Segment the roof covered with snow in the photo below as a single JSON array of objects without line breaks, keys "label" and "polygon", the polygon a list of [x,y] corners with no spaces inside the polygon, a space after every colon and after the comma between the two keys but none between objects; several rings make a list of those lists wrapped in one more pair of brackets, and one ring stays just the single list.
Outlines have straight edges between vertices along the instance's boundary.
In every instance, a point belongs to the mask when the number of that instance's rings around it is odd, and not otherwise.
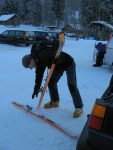
[{"label": "roof covered with snow", "polygon": [[32,25],[26,25],[23,24],[19,25],[15,27],[14,26],[10,26],[0,25],[0,34],[5,31],[8,30],[18,30],[31,31],[46,31],[46,28],[34,26]]},{"label": "roof covered with snow", "polygon": [[16,15],[14,14],[8,14],[6,15],[1,15],[0,17],[0,21],[6,21],[13,17],[14,16]]},{"label": "roof covered with snow", "polygon": [[106,26],[107,27],[112,30],[113,30],[113,25],[106,23],[108,22],[102,21],[93,21],[92,23],[91,21],[91,26],[93,24]]}]

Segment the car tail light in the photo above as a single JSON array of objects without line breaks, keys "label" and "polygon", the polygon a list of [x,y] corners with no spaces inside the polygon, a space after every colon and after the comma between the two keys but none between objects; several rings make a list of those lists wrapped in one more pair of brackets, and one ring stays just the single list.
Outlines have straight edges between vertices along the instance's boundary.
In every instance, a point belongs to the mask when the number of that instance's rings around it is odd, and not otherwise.
[{"label": "car tail light", "polygon": [[103,123],[104,118],[106,110],[106,107],[98,104],[95,104],[92,111],[89,121],[88,125],[89,127],[97,130],[101,130]]},{"label": "car tail light", "polygon": [[27,34],[26,36],[26,32],[24,32],[24,40],[26,40]]},{"label": "car tail light", "polygon": [[89,122],[89,127],[97,130],[101,130],[102,125],[103,121],[103,119],[98,118],[94,116],[91,116]]},{"label": "car tail light", "polygon": [[101,118],[105,118],[104,117],[106,111],[106,107],[98,104],[95,104],[94,106],[91,114],[92,114]]}]

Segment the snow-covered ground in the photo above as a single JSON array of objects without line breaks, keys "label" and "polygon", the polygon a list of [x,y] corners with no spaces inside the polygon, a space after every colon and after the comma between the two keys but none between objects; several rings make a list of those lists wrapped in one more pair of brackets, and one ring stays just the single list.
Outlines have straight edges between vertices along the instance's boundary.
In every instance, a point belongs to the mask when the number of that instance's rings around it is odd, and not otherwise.
[{"label": "snow-covered ground", "polygon": [[[76,150],[76,141],[72,139],[50,126],[42,122],[15,108],[11,103],[13,100],[22,104],[28,104],[34,107],[34,111],[36,109],[40,95],[32,101],[31,96],[33,91],[35,76],[35,70],[26,69],[22,66],[21,61],[22,57],[26,54],[30,53],[30,47],[22,47],[13,46],[5,44],[0,44],[0,80],[1,84],[0,97],[0,150]],[[72,117],[72,115],[74,108],[70,94],[68,90],[66,78],[65,72],[58,84],[60,97],[60,107],[52,109],[46,110],[43,107],[44,103],[50,100],[48,91],[45,95],[43,102],[40,109],[38,113],[46,116],[56,122],[64,128],[70,131],[75,135],[79,135],[87,119],[87,115],[91,112],[92,107],[94,103],[95,99],[101,97],[101,96],[108,85],[113,72],[112,72],[108,66],[103,66],[100,68],[96,68],[92,67],[93,52],[94,48],[95,41],[91,40],[82,40],[76,41],[75,39],[67,38],[66,42],[63,50],[73,56],[76,62],[77,68],[76,67],[78,85],[84,104],[84,113],[80,118],[76,119]],[[46,77],[46,71],[45,74]]]}]

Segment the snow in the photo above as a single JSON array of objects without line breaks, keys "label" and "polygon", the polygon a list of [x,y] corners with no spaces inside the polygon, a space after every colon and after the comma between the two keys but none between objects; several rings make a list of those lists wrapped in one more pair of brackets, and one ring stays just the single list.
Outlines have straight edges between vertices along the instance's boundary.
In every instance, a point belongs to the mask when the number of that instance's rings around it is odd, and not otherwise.
[{"label": "snow", "polygon": [[103,25],[107,27],[112,30],[113,30],[113,26],[112,25],[107,23],[107,22],[100,20],[102,21],[94,21],[90,23],[92,24],[96,24]]},{"label": "snow", "polygon": [[[0,34],[5,31],[8,30],[18,30],[31,31],[42,31],[43,30],[42,27],[38,27],[30,25],[27,25],[21,24],[17,26],[6,25],[8,26],[2,25],[0,25]],[[44,30],[45,30],[45,29],[44,28]]]},{"label": "snow", "polygon": [[10,14],[6,15],[1,15],[0,17],[0,21],[4,21],[8,20],[14,16],[16,14]]},{"label": "snow", "polygon": [[[40,109],[38,112],[36,109],[40,95],[32,101],[31,96],[33,91],[35,76],[35,70],[26,69],[22,66],[21,61],[22,57],[26,54],[30,53],[30,47],[15,46],[6,44],[0,44],[0,79],[1,83],[0,98],[0,134],[0,150],[47,150],[75,150],[77,142],[69,137],[60,132],[52,127],[32,117],[26,113],[16,108],[12,105],[12,101],[15,101],[21,104],[27,104],[33,106],[35,111],[39,114],[45,115],[47,117],[51,119],[67,130],[71,132],[75,135],[80,135],[81,132],[87,119],[87,116],[91,111],[96,98],[100,98],[104,91],[108,85],[113,72],[112,72],[108,66],[103,66],[100,68],[96,68],[92,67],[93,61],[93,53],[95,42],[94,40],[80,40],[76,41],[75,38],[66,38],[66,42],[63,50],[73,56],[76,62],[77,80],[79,89],[83,100],[84,106],[84,112],[81,117],[76,119],[71,116],[74,110],[72,99],[68,90],[66,78],[65,72],[58,84],[59,89],[60,99],[61,99],[59,108],[49,109],[47,110],[43,108],[43,105],[50,100],[48,91],[45,95]],[[45,71],[45,76],[47,74]],[[44,80],[42,84],[44,84]]]}]

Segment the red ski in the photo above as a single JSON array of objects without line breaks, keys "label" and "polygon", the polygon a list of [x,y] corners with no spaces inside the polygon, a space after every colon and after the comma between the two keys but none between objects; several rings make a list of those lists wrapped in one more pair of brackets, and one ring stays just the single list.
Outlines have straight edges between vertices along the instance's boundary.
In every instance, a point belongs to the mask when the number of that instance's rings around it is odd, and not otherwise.
[{"label": "red ski", "polygon": [[51,126],[52,126],[60,131],[71,138],[77,141],[79,137],[78,136],[74,136],[73,134],[61,127],[56,123],[42,115],[39,115],[33,112],[32,111],[33,108],[31,106],[27,105],[26,106],[19,104],[18,103],[13,101],[12,104],[18,108],[24,111],[28,114],[36,118],[37,119],[41,120],[41,121],[45,122]]}]

